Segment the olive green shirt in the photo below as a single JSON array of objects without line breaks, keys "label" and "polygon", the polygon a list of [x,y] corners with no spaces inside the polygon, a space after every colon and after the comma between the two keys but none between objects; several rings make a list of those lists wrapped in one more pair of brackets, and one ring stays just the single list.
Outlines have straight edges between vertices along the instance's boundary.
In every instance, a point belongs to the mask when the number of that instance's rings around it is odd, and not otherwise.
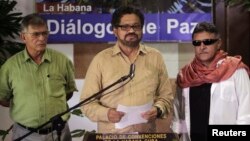
[{"label": "olive green shirt", "polygon": [[[7,60],[0,70],[0,100],[6,100],[11,102],[10,111],[10,115],[14,122],[17,122],[26,126],[31,127],[36,127],[50,120],[51,117],[67,110],[67,104],[66,95],[77,90],[75,82],[74,74],[74,70],[72,62],[64,55],[51,49],[46,49],[42,59],[42,63],[39,65],[34,62],[29,56],[26,50],[23,50]],[[69,118],[69,114],[63,117],[64,121]]]},{"label": "olive green shirt", "polygon": [[[173,95],[171,86],[170,81],[168,77],[167,70],[162,56],[159,51],[155,49],[141,44],[136,58],[134,63],[135,65],[135,75],[132,80],[122,87],[122,85],[128,81],[119,84],[104,92],[105,96],[103,96],[99,99],[91,103],[82,106],[82,110],[87,117],[93,121],[98,122],[98,132],[105,133],[147,132],[155,132],[154,120],[148,123],[130,126],[123,129],[115,129],[115,124],[110,122],[109,121],[107,116],[109,108],[117,108],[118,104],[129,106],[139,106],[154,101],[154,104],[151,106],[158,106],[163,112],[163,116],[169,113],[171,109],[172,105]],[[115,46],[107,49],[97,54],[92,61],[88,69],[85,79],[83,90],[81,94],[81,101],[87,98],[110,85],[122,77],[129,74],[131,62],[127,56],[123,54],[117,44]]]}]

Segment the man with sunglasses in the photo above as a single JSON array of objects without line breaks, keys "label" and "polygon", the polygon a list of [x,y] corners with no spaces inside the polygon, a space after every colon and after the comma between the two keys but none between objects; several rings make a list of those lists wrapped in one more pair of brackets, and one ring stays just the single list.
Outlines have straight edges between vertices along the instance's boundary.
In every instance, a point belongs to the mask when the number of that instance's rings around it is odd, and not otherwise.
[{"label": "man with sunglasses", "polygon": [[[14,123],[13,130],[13,140],[24,136],[33,131],[33,133],[23,139],[22,141],[51,141],[58,140],[58,136],[61,135],[61,141],[71,141],[71,136],[67,122],[68,121],[70,114],[63,115],[61,123],[57,124],[61,129],[61,134],[57,134],[57,128],[50,123],[38,130],[38,127],[49,121],[54,116],[67,110],[67,100],[70,99],[74,91],[77,91],[74,76],[74,70],[72,62],[63,54],[51,49],[47,48],[47,42],[49,33],[46,21],[37,14],[29,14],[23,18],[21,25],[21,38],[27,47],[24,50],[16,54],[7,60],[0,69],[0,100],[3,103],[10,103],[10,115]],[[56,122],[61,120],[55,120]]]},{"label": "man with sunglasses", "polygon": [[[112,84],[125,75],[130,74],[128,79],[116,85],[109,90],[105,91],[102,96],[88,104],[82,106],[83,113],[91,120],[98,123],[98,133],[133,133],[137,132],[148,133],[156,132],[156,127],[155,122],[156,118],[163,118],[169,115],[172,105],[173,95],[170,82],[163,58],[159,51],[155,49],[139,43],[142,38],[142,30],[144,23],[144,16],[139,10],[132,7],[123,6],[117,9],[112,16],[112,22],[113,32],[117,39],[116,44],[112,47],[105,50],[97,54],[92,61],[88,69],[85,79],[84,85],[81,96],[81,101],[89,97]],[[127,114],[117,109],[118,105],[124,106],[130,108],[136,108],[148,104],[151,103],[149,110],[143,111],[134,110],[134,114],[137,114],[140,121],[145,121],[139,123],[121,127],[115,125],[121,121],[127,121],[132,123],[133,119],[126,119]],[[130,67],[134,65],[136,67]]]},{"label": "man with sunglasses", "polygon": [[172,128],[176,133],[182,133],[181,140],[187,141],[191,139],[193,141],[207,141],[207,135],[212,133],[208,133],[208,125],[221,124],[227,125],[230,124],[250,124],[250,92],[249,73],[249,69],[241,60],[240,56],[231,57],[227,53],[220,49],[222,42],[219,34],[216,28],[213,24],[207,22],[203,22],[196,25],[192,35],[192,43],[194,47],[195,56],[192,62],[181,69],[177,77],[177,84],[182,89],[182,93],[178,93],[174,102],[175,111]]}]

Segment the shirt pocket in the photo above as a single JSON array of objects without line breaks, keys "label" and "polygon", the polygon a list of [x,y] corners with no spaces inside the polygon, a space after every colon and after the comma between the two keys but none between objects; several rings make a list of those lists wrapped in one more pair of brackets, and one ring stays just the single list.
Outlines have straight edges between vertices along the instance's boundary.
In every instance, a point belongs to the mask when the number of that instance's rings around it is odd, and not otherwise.
[{"label": "shirt pocket", "polygon": [[65,89],[66,83],[66,81],[63,75],[59,74],[51,74],[49,75],[48,76],[48,84],[49,92],[52,97],[59,97],[65,94],[66,93]]},{"label": "shirt pocket", "polygon": [[143,85],[143,90],[144,96],[148,97],[153,98],[156,96],[156,92],[158,87],[159,81],[159,77],[158,79],[157,73],[150,71],[146,71],[146,75],[144,76]]}]

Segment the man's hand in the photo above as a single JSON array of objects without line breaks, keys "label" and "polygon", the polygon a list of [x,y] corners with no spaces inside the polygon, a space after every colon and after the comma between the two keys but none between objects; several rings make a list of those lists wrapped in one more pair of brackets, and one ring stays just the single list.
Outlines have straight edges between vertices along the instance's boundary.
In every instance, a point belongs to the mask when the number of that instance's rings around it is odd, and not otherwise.
[{"label": "man's hand", "polygon": [[110,122],[115,123],[119,122],[124,115],[125,113],[117,111],[115,110],[117,109],[110,108],[108,112],[108,118]]},{"label": "man's hand", "polygon": [[157,111],[156,107],[152,107],[150,110],[143,113],[141,115],[144,119],[148,120],[152,120],[157,118]]}]

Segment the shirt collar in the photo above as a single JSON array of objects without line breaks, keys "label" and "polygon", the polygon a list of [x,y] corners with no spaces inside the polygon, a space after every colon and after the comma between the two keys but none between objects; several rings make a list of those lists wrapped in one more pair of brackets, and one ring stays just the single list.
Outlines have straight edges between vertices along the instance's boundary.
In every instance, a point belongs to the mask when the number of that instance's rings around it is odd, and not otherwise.
[{"label": "shirt collar", "polygon": [[[51,62],[51,56],[48,51],[48,49],[46,49],[43,55],[42,62],[46,61]],[[26,62],[30,60],[32,60],[28,53],[26,47],[24,51],[23,50],[24,58],[24,62]]]}]

